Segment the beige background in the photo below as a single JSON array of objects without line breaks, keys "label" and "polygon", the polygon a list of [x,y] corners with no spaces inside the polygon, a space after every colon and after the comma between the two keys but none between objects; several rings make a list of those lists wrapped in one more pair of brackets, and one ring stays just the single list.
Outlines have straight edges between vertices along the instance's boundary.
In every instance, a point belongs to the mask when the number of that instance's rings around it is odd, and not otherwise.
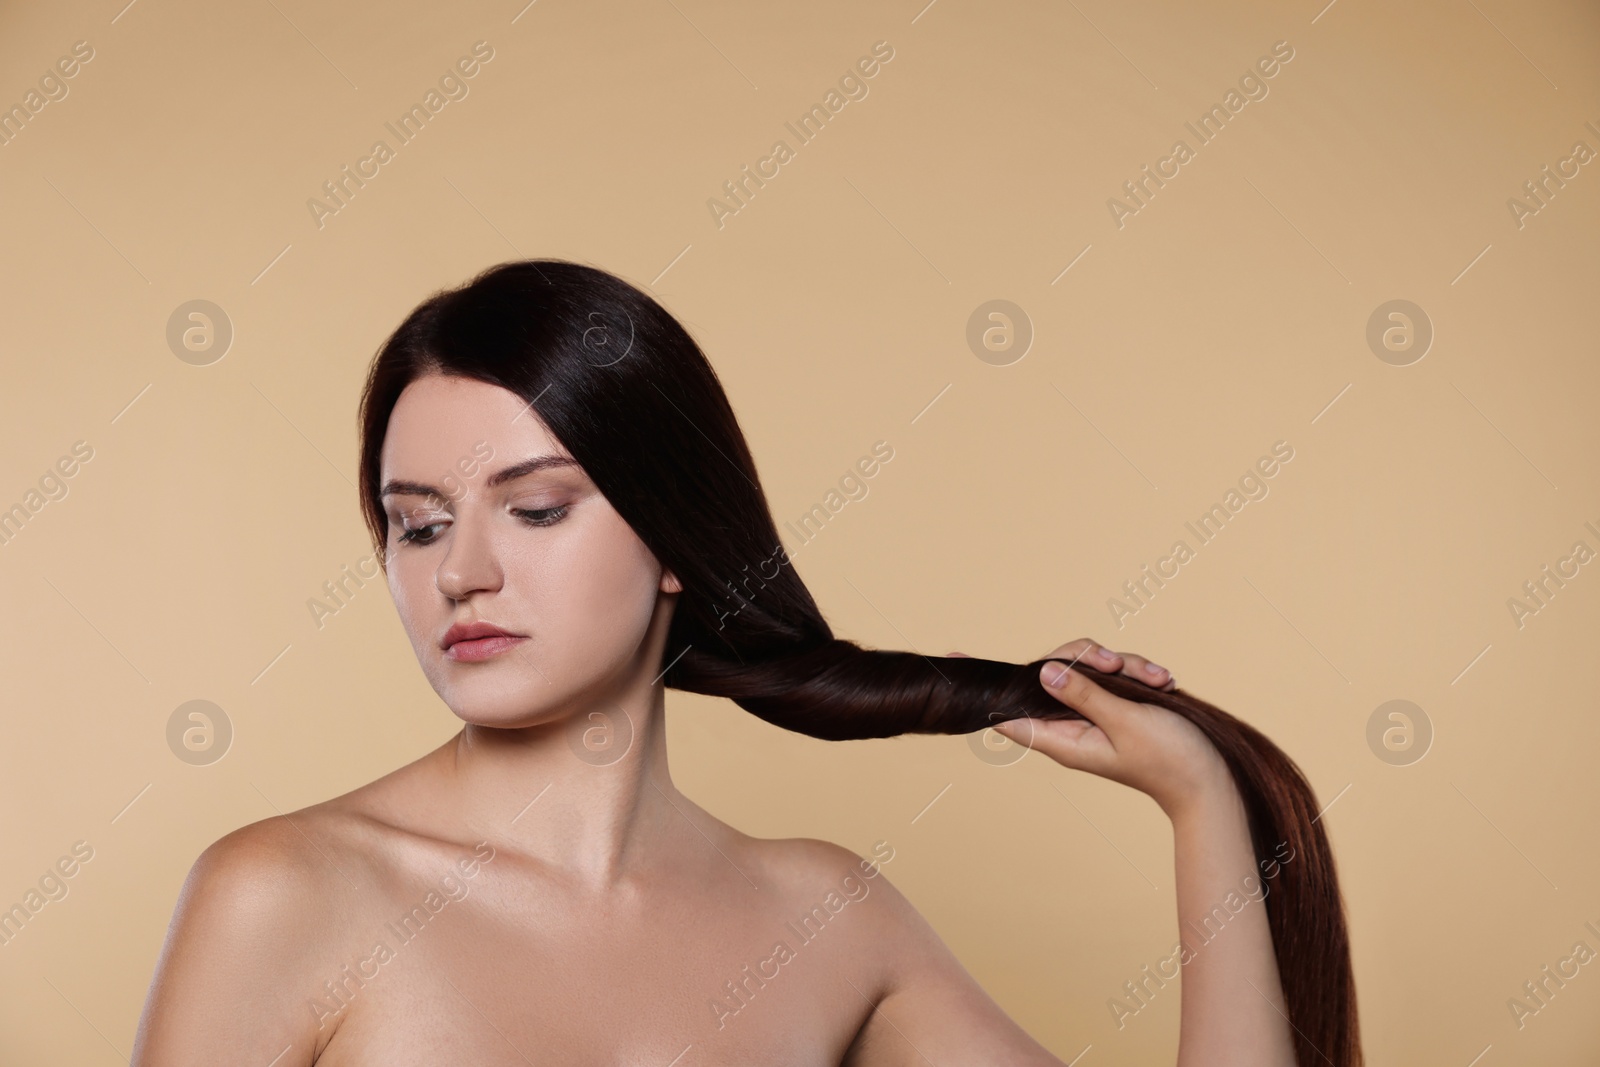
[{"label": "beige background", "polygon": [[[766,9],[712,0],[353,5],[110,0],[0,8],[0,103],[19,102],[55,60],[86,39],[95,56],[0,154],[4,380],[0,508],[17,504],[76,440],[95,455],[0,553],[5,625],[0,904],[10,906],[80,839],[95,855],[0,953],[0,1061],[110,1065],[126,1055],[179,882],[204,845],[237,826],[351,789],[443,742],[459,725],[421,678],[382,585],[370,584],[318,630],[306,602],[368,552],[352,487],[358,383],[377,343],[427,293],[515,255],[579,258],[648,286],[703,344],[739,411],[780,524],[805,512],[880,438],[896,456],[796,559],[837,632],[872,645],[1025,660],[1082,634],[1152,656],[1192,690],[1260,726],[1300,762],[1324,803],[1348,901],[1366,1046],[1373,1064],[1592,1064],[1600,1051],[1600,963],[1588,965],[1519,1029],[1506,1002],[1600,927],[1594,647],[1600,616],[1600,563],[1590,563],[1519,629],[1506,602],[1580,540],[1600,551],[1594,309],[1600,163],[1590,163],[1519,229],[1506,201],[1581,140],[1600,151],[1600,15],[1592,4],[1493,0],[1209,5],[818,3]],[[1035,757],[993,767],[957,737],[830,745],[775,730],[723,701],[670,695],[673,770],[684,791],[746,832],[895,846],[889,873],[1007,1010],[1059,1055],[1084,1065],[1170,1062],[1178,1030],[1175,985],[1118,1031],[1107,1002],[1175,940],[1169,827],[1147,798]],[[1119,631],[1105,604],[1280,439],[1296,451],[1269,487]],[[1174,141],[1280,39],[1296,57],[1121,230],[1105,203]],[[320,230],[305,204],[480,39],[495,57]],[[1366,346],[1367,317],[1392,298],[1423,307],[1436,335],[1420,363],[1391,367]],[[222,706],[236,733],[222,761],[191,767],[167,749],[168,716],[197,697]],[[995,297],[1021,305],[1037,334],[1021,361],[993,367],[966,346],[968,316]],[[167,317],[197,297],[222,306],[236,334],[220,362],[189,366],[166,346]],[[1367,720],[1389,699],[1415,701],[1436,733],[1424,760],[1395,767],[1368,748]],[[784,130],[880,39],[895,55],[810,145]],[[782,137],[797,157],[719,230],[706,201]]]}]

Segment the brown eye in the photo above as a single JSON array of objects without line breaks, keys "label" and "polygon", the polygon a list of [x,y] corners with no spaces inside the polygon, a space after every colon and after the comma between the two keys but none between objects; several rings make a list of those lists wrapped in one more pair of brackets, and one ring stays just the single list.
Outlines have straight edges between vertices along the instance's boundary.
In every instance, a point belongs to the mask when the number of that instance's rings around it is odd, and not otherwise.
[{"label": "brown eye", "polygon": [[513,513],[517,515],[530,525],[539,526],[550,526],[562,520],[567,512],[567,505],[549,508],[539,509],[513,509]]},{"label": "brown eye", "polygon": [[397,539],[400,543],[408,543],[420,545],[431,544],[437,535],[427,531],[442,529],[445,523],[435,523],[419,527],[406,529]]}]

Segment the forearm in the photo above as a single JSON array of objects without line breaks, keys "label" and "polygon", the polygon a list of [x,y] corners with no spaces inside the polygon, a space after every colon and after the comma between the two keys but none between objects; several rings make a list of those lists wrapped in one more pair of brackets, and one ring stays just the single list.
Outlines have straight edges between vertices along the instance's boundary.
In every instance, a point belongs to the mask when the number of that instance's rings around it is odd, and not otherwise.
[{"label": "forearm", "polygon": [[1182,950],[1179,1067],[1295,1067],[1291,1029],[1286,1017],[1265,903],[1277,869],[1258,870],[1245,809],[1230,777],[1173,812],[1177,908]]}]

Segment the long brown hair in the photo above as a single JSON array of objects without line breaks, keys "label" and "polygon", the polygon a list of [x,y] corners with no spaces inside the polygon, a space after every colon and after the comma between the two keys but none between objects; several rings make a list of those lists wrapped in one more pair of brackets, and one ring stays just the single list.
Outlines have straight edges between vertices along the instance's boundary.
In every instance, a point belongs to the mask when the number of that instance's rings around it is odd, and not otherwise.
[{"label": "long brown hair", "polygon": [[[1019,665],[979,658],[940,659],[936,672],[920,654],[866,648],[835,636],[783,550],[750,452],[719,379],[693,339],[656,301],[627,282],[596,268],[559,260],[524,260],[494,266],[460,287],[437,292],[415,308],[382,346],[371,367],[361,403],[360,504],[381,558],[389,536],[379,494],[379,458],[390,414],[404,386],[430,372],[498,384],[527,401],[646,546],[684,584],[669,631],[664,684],[680,690],[725,697],[768,722],[813,737],[839,741],[913,733],[967,734],[1015,717],[1083,718],[1045,692],[1037,678],[1044,659]],[[1312,790],[1297,766],[1258,730],[1188,692],[1162,692],[1079,663],[1074,667],[1117,696],[1168,708],[1198,725],[1227,761],[1247,809],[1256,857],[1265,866],[1293,850],[1264,900],[1299,1066],[1359,1067],[1361,1056],[1350,950],[1334,861]]]}]

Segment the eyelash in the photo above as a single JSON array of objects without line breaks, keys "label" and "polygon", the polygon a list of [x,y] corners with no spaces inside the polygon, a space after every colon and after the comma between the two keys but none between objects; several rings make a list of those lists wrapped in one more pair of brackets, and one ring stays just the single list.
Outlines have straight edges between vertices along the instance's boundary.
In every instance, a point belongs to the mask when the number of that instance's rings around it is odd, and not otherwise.
[{"label": "eyelash", "polygon": [[[562,520],[566,515],[568,509],[566,505],[541,509],[511,509],[513,513],[530,525],[540,527],[550,526]],[[422,532],[445,524],[435,523],[407,530],[398,537],[397,541],[402,544],[411,544],[421,547],[433,543],[433,538],[423,538],[419,536]]]}]

